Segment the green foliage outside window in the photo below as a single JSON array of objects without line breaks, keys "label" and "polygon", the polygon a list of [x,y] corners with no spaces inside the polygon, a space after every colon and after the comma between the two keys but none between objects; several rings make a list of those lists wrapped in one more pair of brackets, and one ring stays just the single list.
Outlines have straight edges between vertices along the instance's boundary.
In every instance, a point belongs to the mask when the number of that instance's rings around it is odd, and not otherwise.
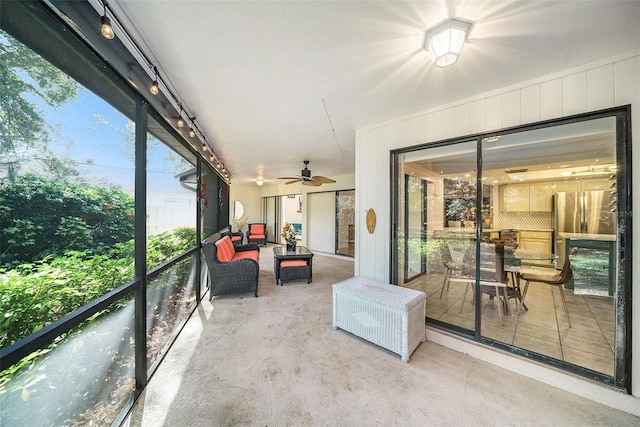
[{"label": "green foliage outside window", "polygon": [[[4,313],[0,319],[0,347],[5,347],[49,324],[76,309],[100,297],[109,291],[128,282],[134,278],[134,240],[115,245],[108,253],[101,255],[94,255],[87,252],[68,252],[63,256],[56,257],[50,256],[40,261],[22,264],[10,270],[0,270],[0,313]],[[155,267],[184,252],[195,245],[195,229],[188,227],[185,227],[150,237],[147,249],[147,268]]]},{"label": "green foliage outside window", "polygon": [[32,161],[34,153],[38,153],[41,162],[54,176],[61,176],[70,173],[73,169],[67,161],[51,152],[47,147],[50,135],[56,131],[47,122],[43,113],[34,100],[39,99],[55,110],[70,100],[76,99],[80,85],[41,57],[5,32],[0,30],[0,103],[0,165],[6,167],[8,181],[14,181],[19,174],[20,165]]},{"label": "green foliage outside window", "polygon": [[17,179],[16,183],[0,185],[0,266],[5,268],[43,259],[48,256],[61,256],[68,251],[90,251],[95,254],[106,254],[116,243],[127,241],[133,237],[134,225],[134,197],[122,191],[93,186],[80,185],[61,180],[49,180],[32,175],[28,175]]}]

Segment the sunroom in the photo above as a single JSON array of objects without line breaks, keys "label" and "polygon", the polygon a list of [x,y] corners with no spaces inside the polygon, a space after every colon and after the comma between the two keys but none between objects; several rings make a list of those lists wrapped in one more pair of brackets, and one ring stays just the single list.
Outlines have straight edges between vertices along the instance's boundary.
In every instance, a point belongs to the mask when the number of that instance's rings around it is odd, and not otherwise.
[{"label": "sunroom", "polygon": [[[354,263],[353,274],[426,292],[428,339],[636,415],[640,370],[631,357],[640,342],[632,333],[639,323],[633,228],[634,183],[632,147],[637,140],[640,62],[635,1],[608,7],[560,1],[556,6],[526,2],[529,15],[515,2],[501,2],[502,13],[489,2],[472,6],[455,3],[456,12],[443,13],[447,2],[405,3],[354,4],[350,2],[264,5],[220,2],[164,3],[83,1],[3,1],[0,6],[3,82],[2,112],[0,273],[2,282],[2,419],[34,424],[121,423],[207,291],[208,273],[199,250],[202,239],[227,228],[246,231],[247,222],[266,223],[270,245],[282,244],[279,233],[285,219],[299,226],[298,242],[317,252],[347,258]],[[268,78],[281,73],[294,94],[306,85],[320,87],[297,105],[308,139],[295,126],[295,111],[274,108],[273,89],[255,94],[245,87],[256,69],[205,84],[227,86],[246,102],[242,118],[229,98],[203,100],[197,92],[207,73],[186,63],[175,65],[182,45],[195,46],[205,58],[212,40],[194,42],[192,32],[172,32],[166,16],[189,21],[177,11],[195,13],[202,7],[198,23],[215,11],[215,22],[226,31],[239,22],[317,45],[294,47],[318,53],[311,65],[273,61],[260,50],[261,39],[250,46],[221,43],[217,67],[235,69],[233,50],[248,50],[260,60]],[[584,19],[600,15],[612,38],[585,46],[593,53],[575,52],[547,67],[530,62],[531,73],[510,72],[498,48],[490,50],[488,40],[505,38],[491,23],[571,14]],[[351,18],[367,16],[376,39],[367,42],[378,48],[386,44],[383,21],[399,25],[390,32],[421,39],[400,59],[391,53],[383,68],[365,67],[356,51],[365,41],[333,40],[367,27]],[[440,69],[429,62],[423,38],[449,16],[472,21],[467,44],[456,65]],[[600,220],[611,225],[606,231],[558,229],[559,195],[597,191],[607,194]],[[510,232],[520,251],[531,251],[516,266],[490,265],[509,288],[521,279],[516,298],[488,293],[480,278],[487,243],[494,255]],[[574,281],[552,289],[526,277],[534,273],[556,273],[570,257]],[[305,174],[307,158],[313,174],[329,176],[333,182],[313,187],[278,179]],[[491,85],[482,85],[468,70],[491,58],[497,64]],[[257,130],[239,129],[235,134],[217,123],[232,114]],[[585,31],[566,18],[550,24],[577,37]],[[280,132],[254,138],[266,121],[276,122]],[[300,39],[304,23],[317,26],[318,38]],[[366,214],[374,210],[378,219],[374,233],[366,228]],[[472,270],[449,269],[445,261],[445,247],[453,264],[470,266]],[[419,23],[397,17],[414,11]],[[201,72],[177,76],[184,67]],[[317,115],[312,122],[302,120],[311,110]],[[350,90],[358,101],[346,106]],[[28,411],[37,397],[39,411]]]}]

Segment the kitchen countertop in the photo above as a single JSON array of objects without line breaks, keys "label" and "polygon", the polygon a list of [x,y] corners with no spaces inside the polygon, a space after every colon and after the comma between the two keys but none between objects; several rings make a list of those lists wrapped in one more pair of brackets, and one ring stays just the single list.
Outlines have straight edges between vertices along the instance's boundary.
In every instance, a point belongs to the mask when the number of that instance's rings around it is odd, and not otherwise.
[{"label": "kitchen countertop", "polygon": [[616,241],[616,235],[608,234],[599,234],[577,233],[559,233],[559,236],[564,239],[577,239],[590,240],[611,241]]},{"label": "kitchen countertop", "polygon": [[[482,228],[482,232],[485,233],[499,232],[507,230],[524,231],[532,231],[549,232],[553,232],[553,229],[544,229],[522,228],[516,229],[494,228]],[[443,228],[442,231],[448,231],[475,232],[475,227],[450,227],[446,228]]]},{"label": "kitchen countertop", "polygon": [[485,232],[498,232],[507,230],[524,231],[534,231],[547,232],[551,232],[554,230],[552,229],[543,229],[523,228],[515,228],[511,229],[505,228],[483,228],[482,231]]}]

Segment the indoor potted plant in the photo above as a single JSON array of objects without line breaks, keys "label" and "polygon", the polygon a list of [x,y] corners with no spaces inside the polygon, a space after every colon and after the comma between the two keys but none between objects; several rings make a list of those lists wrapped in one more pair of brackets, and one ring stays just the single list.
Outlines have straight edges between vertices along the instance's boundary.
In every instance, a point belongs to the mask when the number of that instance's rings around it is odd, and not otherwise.
[{"label": "indoor potted plant", "polygon": [[[452,199],[448,205],[445,214],[447,218],[447,223],[448,227],[454,227],[458,228],[461,227],[464,212],[467,210],[467,206],[462,199]],[[454,219],[448,219],[452,217]]]},{"label": "indoor potted plant", "polygon": [[248,219],[247,217],[243,217],[239,219],[233,219],[232,218],[231,223],[237,230],[241,232],[243,231],[242,229],[247,225]]},{"label": "indoor potted plant", "polygon": [[284,226],[283,226],[281,235],[284,239],[287,247],[287,251],[294,251],[296,244],[296,231],[294,227],[289,223],[285,222]]}]

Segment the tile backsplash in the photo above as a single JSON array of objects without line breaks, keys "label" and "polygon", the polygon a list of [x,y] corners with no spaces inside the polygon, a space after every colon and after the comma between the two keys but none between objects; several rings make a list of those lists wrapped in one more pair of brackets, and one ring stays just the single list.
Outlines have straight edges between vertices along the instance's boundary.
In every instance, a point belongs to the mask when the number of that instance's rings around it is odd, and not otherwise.
[{"label": "tile backsplash", "polygon": [[506,229],[553,229],[553,214],[550,212],[506,212],[499,215],[496,222],[498,222],[493,224],[493,228]]}]

